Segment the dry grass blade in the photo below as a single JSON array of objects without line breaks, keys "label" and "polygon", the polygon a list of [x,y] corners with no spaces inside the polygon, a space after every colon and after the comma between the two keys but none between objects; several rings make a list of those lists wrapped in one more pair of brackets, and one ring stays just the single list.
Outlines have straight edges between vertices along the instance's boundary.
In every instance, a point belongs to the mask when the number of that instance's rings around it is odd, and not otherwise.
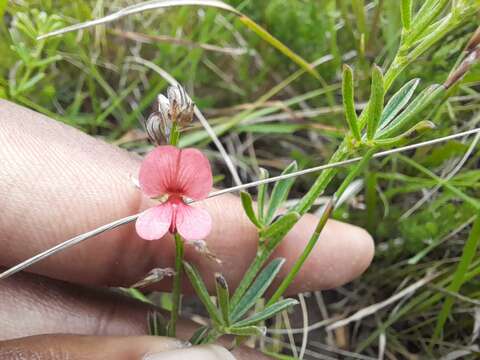
[{"label": "dry grass blade", "polygon": [[213,0],[156,0],[148,1],[126,7],[116,12],[100,18],[73,25],[44,34],[38,37],[37,40],[59,35],[92,27],[115,21],[126,16],[150,10],[173,7],[184,6],[200,6],[218,8],[229,12],[235,14],[244,25],[297,64],[319,80],[319,75],[310,64],[262,27],[251,19],[223,1]]},{"label": "dry grass blade", "polygon": [[373,314],[377,312],[387,306],[405,297],[410,295],[416,291],[416,290],[425,285],[435,278],[439,274],[429,274],[422,279],[418,281],[399,292],[387,299],[383,301],[369,306],[358,311],[354,314],[345,319],[336,322],[332,324],[327,327],[328,330],[332,330],[336,328],[343,327],[347,325],[352,322],[360,320],[365,317]]}]

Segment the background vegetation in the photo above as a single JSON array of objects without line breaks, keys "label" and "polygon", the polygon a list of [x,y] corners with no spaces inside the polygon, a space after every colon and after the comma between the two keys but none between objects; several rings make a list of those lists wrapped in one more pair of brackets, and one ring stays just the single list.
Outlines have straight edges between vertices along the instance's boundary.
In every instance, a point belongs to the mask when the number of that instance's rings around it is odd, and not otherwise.
[{"label": "background vegetation", "polygon": [[[148,115],[155,97],[168,85],[158,73],[162,68],[183,84],[219,135],[245,182],[257,179],[260,166],[276,175],[294,158],[302,168],[323,164],[344,138],[347,130],[342,107],[341,90],[341,65],[346,62],[356,69],[356,96],[359,109],[368,100],[371,64],[388,65],[395,55],[401,34],[400,1],[380,0],[312,0],[226,1],[261,25],[305,59],[320,62],[317,68],[322,80],[305,73],[292,82],[285,81],[300,68],[240,23],[235,16],[218,10],[184,7],[146,12],[88,30],[39,41],[34,37],[55,29],[108,14],[134,2],[93,0],[65,1],[4,1],[0,2],[0,96],[31,108],[133,151],[144,152],[149,147],[138,120]],[[334,213],[334,217],[366,227],[376,240],[377,251],[373,265],[361,279],[342,288],[310,294],[307,299],[310,328],[306,358],[437,358],[448,354],[474,358],[479,355],[478,340],[480,325],[480,261],[476,256],[464,275],[462,291],[453,293],[447,289],[476,215],[480,180],[480,152],[468,138],[373,161],[363,177],[359,191]],[[479,65],[473,67],[460,84],[454,87],[448,100],[436,104],[427,115],[438,126],[421,139],[437,137],[477,127],[480,120],[479,84],[480,69]],[[406,69],[393,85],[390,95],[415,76],[421,79],[420,88],[444,82],[478,24],[477,14]],[[302,341],[302,314],[298,308],[287,325],[279,318],[275,325],[291,330],[271,332],[258,343],[266,350],[295,354]],[[204,148],[215,165],[219,186],[232,186],[232,180],[216,148],[198,123],[184,139],[186,144]],[[446,295],[456,299],[441,341],[432,349],[431,338]],[[334,321],[393,297],[394,301],[373,307],[370,315],[331,330],[326,327]],[[290,202],[308,189],[315,176],[307,175],[296,180]],[[341,175],[327,193],[331,194],[341,179]],[[414,9],[423,1],[414,1]]]}]

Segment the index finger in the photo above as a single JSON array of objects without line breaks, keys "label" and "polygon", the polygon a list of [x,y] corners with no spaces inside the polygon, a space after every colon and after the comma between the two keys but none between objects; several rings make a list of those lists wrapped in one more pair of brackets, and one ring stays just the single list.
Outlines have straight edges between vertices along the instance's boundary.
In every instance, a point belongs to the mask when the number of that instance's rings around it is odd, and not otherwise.
[{"label": "index finger", "polygon": [[[60,242],[109,222],[138,212],[152,205],[132,184],[130,176],[137,174],[140,159],[122,150],[88,136],[72,128],[34,112],[0,99],[0,142],[2,146],[0,150],[0,195],[2,206],[0,221],[0,265],[11,266]],[[89,240],[80,245],[40,262],[29,270],[50,277],[84,284],[109,285],[129,285],[139,280],[152,268],[172,266],[174,246],[169,236],[155,242],[138,239],[132,223]],[[213,272],[222,272],[231,286],[238,283],[255,254],[258,242],[256,231],[244,214],[239,200],[231,195],[225,195],[202,202],[213,217],[213,230],[206,240],[211,251],[222,260],[222,265],[213,262],[190,247],[186,248],[186,258],[197,265],[209,285],[213,285]],[[373,240],[363,229],[330,220],[312,254],[292,286],[291,291],[305,291],[337,286],[349,281],[365,270],[373,256]],[[274,255],[287,258],[284,274],[301,252],[314,229],[317,219],[310,215],[303,217],[287,236]]]}]

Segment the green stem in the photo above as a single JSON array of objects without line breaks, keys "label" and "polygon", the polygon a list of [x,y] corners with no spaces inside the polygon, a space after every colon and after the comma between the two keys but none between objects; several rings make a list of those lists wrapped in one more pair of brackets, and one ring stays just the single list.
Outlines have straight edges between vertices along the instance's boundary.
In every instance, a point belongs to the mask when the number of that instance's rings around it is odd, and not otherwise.
[{"label": "green stem", "polygon": [[[456,269],[451,284],[447,287],[448,292],[457,293],[465,282],[468,269],[476,253],[480,240],[480,212],[477,212],[477,217],[474,223],[471,231],[463,249],[461,258]],[[454,297],[448,296],[444,303],[438,318],[431,344],[430,349],[434,346],[441,335],[444,327],[454,303]]]},{"label": "green stem", "polygon": [[330,201],[326,205],[317,225],[307,245],[300,256],[297,260],[288,274],[284,279],[273,295],[266,304],[266,307],[278,301],[291,284],[302,267],[316,244],[319,238],[321,232],[325,226],[330,215],[334,208],[336,200],[340,198],[347,188],[356,177],[365,167],[376,151],[376,147],[372,147],[367,152],[359,163],[348,174]]},{"label": "green stem", "polygon": [[175,273],[173,281],[172,296],[172,302],[171,315],[169,324],[168,329],[168,336],[175,337],[176,335],[176,324],[178,317],[180,308],[181,296],[181,286],[182,268],[182,264],[184,252],[183,241],[179,234],[175,233],[174,235],[176,251],[175,258]]},{"label": "green stem", "polygon": [[170,144],[177,147],[180,139],[180,132],[176,122],[173,122],[170,135]]},{"label": "green stem", "polygon": [[307,245],[300,256],[297,260],[288,274],[283,280],[279,287],[276,290],[265,306],[267,307],[277,302],[287,289],[293,281],[306,260],[316,244],[319,238],[321,232],[326,224],[329,217],[333,209],[333,201],[329,201],[326,205],[323,211],[319,221]]}]

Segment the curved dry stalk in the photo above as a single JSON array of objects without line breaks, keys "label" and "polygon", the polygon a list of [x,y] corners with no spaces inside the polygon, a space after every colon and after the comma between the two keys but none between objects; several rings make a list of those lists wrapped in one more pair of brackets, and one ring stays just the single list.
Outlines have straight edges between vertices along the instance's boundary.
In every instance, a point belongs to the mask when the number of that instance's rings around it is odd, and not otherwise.
[{"label": "curved dry stalk", "polygon": [[[140,214],[134,214],[107,224],[83,234],[76,236],[38,254],[8,269],[0,274],[0,280],[7,278],[16,273],[48,257],[78,244],[83,241],[107,231],[129,223],[137,219]],[[323,165],[302,170],[288,174],[268,178],[212,192],[208,197],[209,198],[254,187],[263,184],[270,183],[289,178],[297,177],[302,175],[321,171],[327,169],[349,165],[362,160],[362,156],[342,161]],[[461,137],[470,135],[480,133],[480,127],[467,131],[406,146],[376,153],[371,157],[376,158],[383,157],[392,154],[436,144]],[[191,200],[189,203],[195,202]]]}]

